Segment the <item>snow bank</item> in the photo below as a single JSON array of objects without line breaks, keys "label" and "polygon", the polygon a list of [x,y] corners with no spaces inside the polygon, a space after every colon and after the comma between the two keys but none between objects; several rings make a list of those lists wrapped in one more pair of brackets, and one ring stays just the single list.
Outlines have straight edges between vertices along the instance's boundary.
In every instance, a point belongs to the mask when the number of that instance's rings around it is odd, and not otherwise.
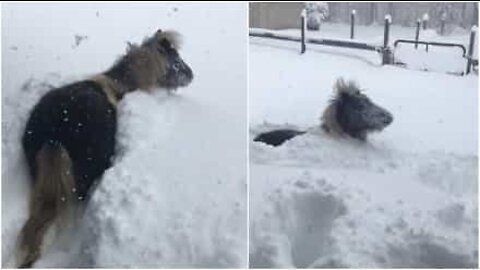
[{"label": "snow bank", "polygon": [[[297,43],[255,38],[250,38],[250,90],[249,94],[250,138],[261,132],[278,128],[294,128],[310,131],[305,135],[299,136],[276,148],[256,142],[250,142],[250,262],[253,267],[319,267],[390,268],[394,267],[461,268],[478,266],[478,153],[478,77],[474,75],[461,77],[440,72],[425,72],[390,66],[381,66],[379,56],[356,50],[330,48],[310,45],[305,54],[299,55]],[[318,128],[320,116],[333,93],[332,86],[338,76],[356,80],[373,101],[392,112],[395,121],[381,133],[372,135],[366,144],[347,139],[334,139],[327,136]],[[346,24],[343,32],[349,33]],[[452,64],[446,60],[443,65]]]},{"label": "snow bank", "polygon": [[[179,52],[195,73],[194,83],[170,96],[160,91],[152,94],[140,92],[127,95],[119,106],[118,153],[113,167],[106,172],[87,209],[83,210],[81,219],[58,235],[51,233],[48,237],[44,256],[35,266],[42,267],[245,267],[247,259],[246,180],[246,91],[246,10],[243,4],[227,4],[219,8],[201,4],[187,4],[129,3],[112,5],[108,3],[44,4],[25,3],[21,4],[3,4],[2,17],[3,94],[2,145],[3,168],[2,174],[2,254],[4,267],[14,267],[13,249],[18,232],[26,217],[26,204],[29,185],[19,141],[24,123],[32,106],[50,87],[86,77],[106,69],[125,49],[127,41],[138,42],[158,29],[175,29],[184,35],[184,47]],[[81,43],[75,36],[85,36]]]}]

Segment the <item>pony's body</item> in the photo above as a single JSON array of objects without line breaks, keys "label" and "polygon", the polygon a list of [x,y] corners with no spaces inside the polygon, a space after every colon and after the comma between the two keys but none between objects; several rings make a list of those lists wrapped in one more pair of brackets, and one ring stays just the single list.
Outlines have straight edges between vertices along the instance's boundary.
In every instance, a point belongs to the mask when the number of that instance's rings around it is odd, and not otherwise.
[{"label": "pony's body", "polygon": [[275,130],[259,134],[254,139],[254,141],[258,142],[262,142],[273,146],[278,146],[291,139],[299,135],[304,134],[307,132],[305,131],[301,131],[290,129],[277,129],[279,130]]},{"label": "pony's body", "polygon": [[85,198],[93,183],[111,165],[111,161],[114,154],[116,127],[116,107],[110,103],[107,96],[98,83],[93,81],[82,81],[52,90],[44,96],[34,108],[26,126],[22,141],[33,181],[36,179],[36,156],[44,144],[49,144],[56,147],[64,147],[70,157],[73,164],[71,172],[75,180],[74,196],[80,199]]}]

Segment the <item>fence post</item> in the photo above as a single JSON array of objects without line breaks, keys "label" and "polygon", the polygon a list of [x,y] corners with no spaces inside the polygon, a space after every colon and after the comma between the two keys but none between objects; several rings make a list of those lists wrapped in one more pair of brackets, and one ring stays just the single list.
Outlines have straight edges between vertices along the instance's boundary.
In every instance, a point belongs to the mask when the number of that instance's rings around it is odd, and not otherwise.
[{"label": "fence post", "polygon": [[442,35],[444,35],[445,31],[445,26],[446,16],[447,16],[445,12],[443,13],[442,14],[441,18],[440,33]]},{"label": "fence post", "polygon": [[354,34],[355,20],[356,10],[352,10],[351,12],[350,29],[350,39],[354,39]]},{"label": "fence post", "polygon": [[301,54],[305,53],[306,49],[305,41],[305,37],[306,19],[306,11],[304,8],[301,13]]},{"label": "fence post", "polygon": [[418,19],[417,22],[416,27],[415,42],[415,49],[419,48],[418,47],[418,43],[420,30],[420,19]]},{"label": "fence post", "polygon": [[382,65],[391,64],[391,51],[389,47],[389,32],[391,20],[391,15],[387,14],[385,17],[384,34],[384,39],[382,55]]},{"label": "fence post", "polygon": [[472,62],[474,48],[475,38],[477,30],[477,26],[475,25],[474,25],[471,30],[470,34],[470,38],[467,56],[467,63],[466,74],[469,74],[471,70],[472,64],[473,60]]},{"label": "fence post", "polygon": [[428,13],[425,13],[422,18],[422,24],[423,30],[427,30],[428,26],[429,17]]}]

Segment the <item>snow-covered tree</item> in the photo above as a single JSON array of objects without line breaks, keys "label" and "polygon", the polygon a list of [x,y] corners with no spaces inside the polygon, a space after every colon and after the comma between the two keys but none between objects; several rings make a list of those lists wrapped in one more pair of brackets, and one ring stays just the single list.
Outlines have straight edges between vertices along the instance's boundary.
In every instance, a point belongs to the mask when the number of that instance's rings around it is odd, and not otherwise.
[{"label": "snow-covered tree", "polygon": [[328,16],[329,15],[329,11],[327,2],[307,2],[305,3],[305,7],[307,18],[307,29],[310,30],[319,30],[320,28],[321,22],[325,20]]},{"label": "snow-covered tree", "polygon": [[422,20],[425,21],[429,21],[430,18],[428,13],[424,13],[422,17]]}]

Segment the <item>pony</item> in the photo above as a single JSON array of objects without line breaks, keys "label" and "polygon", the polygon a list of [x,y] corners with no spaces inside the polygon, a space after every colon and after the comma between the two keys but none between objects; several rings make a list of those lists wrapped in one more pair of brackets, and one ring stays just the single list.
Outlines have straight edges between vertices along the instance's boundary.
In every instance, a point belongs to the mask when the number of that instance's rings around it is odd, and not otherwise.
[{"label": "pony", "polygon": [[[374,103],[365,95],[354,81],[350,81],[346,82],[343,78],[338,78],[334,86],[334,90],[335,94],[324,111],[321,117],[321,128],[329,135],[340,137],[350,137],[362,141],[366,141],[369,133],[376,131],[381,131],[393,122],[393,115],[387,110]],[[278,146],[291,139],[299,135],[307,133],[307,131],[303,131],[292,129],[279,129],[259,134],[255,137],[253,141],[262,142],[274,146]]]},{"label": "pony", "polygon": [[108,70],[85,80],[73,83],[48,91],[31,110],[22,139],[22,145],[26,158],[33,187],[30,194],[29,215],[20,232],[18,243],[19,255],[19,268],[31,267],[41,255],[41,247],[44,235],[51,225],[61,217],[65,217],[72,207],[87,202],[91,194],[93,185],[100,180],[105,170],[111,167],[115,153],[115,137],[117,130],[117,104],[128,93],[139,90],[150,91],[156,88],[162,88],[170,91],[189,85],[193,79],[193,72],[180,56],[178,52],[180,45],[180,36],[177,32],[157,30],[153,36],[145,38],[140,45],[129,44],[125,54],[116,61]]}]

